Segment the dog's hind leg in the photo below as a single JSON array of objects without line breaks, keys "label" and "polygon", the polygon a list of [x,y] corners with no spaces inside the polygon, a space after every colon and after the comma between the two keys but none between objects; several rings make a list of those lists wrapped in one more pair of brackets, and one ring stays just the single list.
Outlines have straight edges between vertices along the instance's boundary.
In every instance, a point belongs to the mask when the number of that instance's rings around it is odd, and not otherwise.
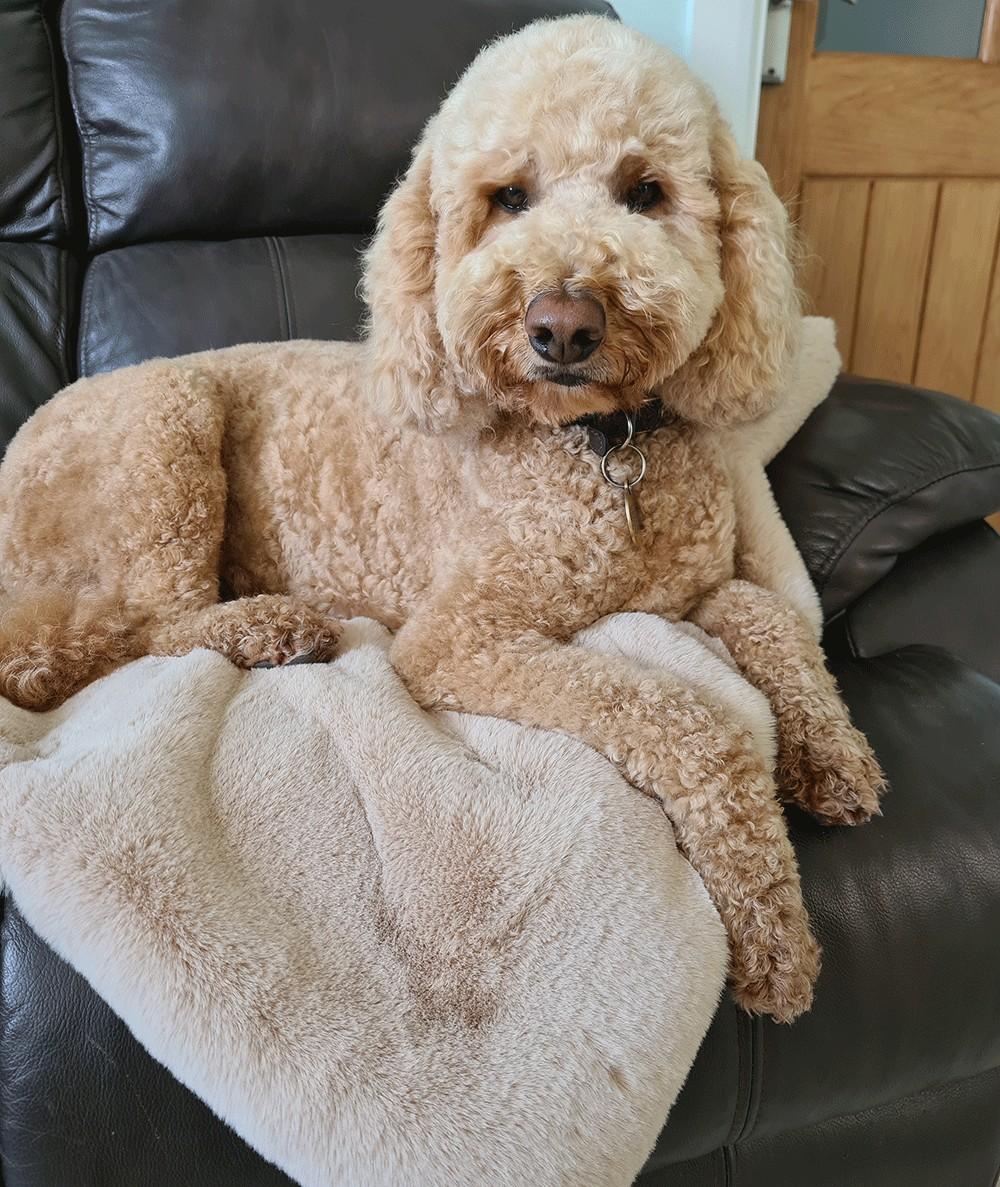
[{"label": "dog's hind leg", "polygon": [[51,708],[124,661],[146,654],[150,628],[172,615],[218,601],[218,560],[225,518],[226,481],[222,463],[225,405],[219,381],[201,370],[160,361],[116,375],[87,378],[53,400],[24,426],[9,448],[0,478],[0,695],[31,709]]},{"label": "dog's hind leg", "polygon": [[36,596],[22,595],[0,602],[0,694],[25,709],[42,710],[53,708],[88,684],[140,652],[131,626],[118,607],[110,603],[58,593],[47,593]]},{"label": "dog's hind leg", "polygon": [[340,632],[338,622],[300,599],[272,592],[220,602],[220,570],[226,527],[228,484],[224,466],[225,432],[224,392],[211,374],[196,373],[179,377],[170,374],[148,398],[142,450],[131,462],[132,486],[141,496],[129,502],[124,538],[127,542],[129,606],[134,611],[144,654],[179,655],[200,647],[216,650],[241,667],[276,666],[307,657],[319,663],[332,657]]},{"label": "dog's hind leg", "polygon": [[29,423],[12,445],[0,476],[0,576],[6,588],[0,595],[0,692],[18,704],[35,709],[52,707],[122,662],[147,654],[178,655],[199,647],[215,648],[241,666],[284,662],[310,651],[317,660],[330,657],[339,630],[335,621],[295,600],[272,594],[220,604],[220,565],[226,530],[228,486],[224,462],[230,377],[210,361],[196,364],[157,362],[131,370],[127,389],[118,375],[83,380],[74,395],[64,395]]}]

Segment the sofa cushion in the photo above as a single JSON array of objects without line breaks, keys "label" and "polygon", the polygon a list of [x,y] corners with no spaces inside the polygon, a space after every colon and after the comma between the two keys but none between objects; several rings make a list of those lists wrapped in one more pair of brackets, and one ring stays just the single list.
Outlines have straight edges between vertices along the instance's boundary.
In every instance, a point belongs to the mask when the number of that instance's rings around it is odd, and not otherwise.
[{"label": "sofa cushion", "polygon": [[448,88],[487,40],[537,18],[587,10],[610,12],[603,0],[487,0],[458,4],[450,0],[370,0],[366,3],[336,4],[323,0],[278,4],[271,0],[241,0],[238,5],[185,0],[65,0],[63,30],[71,90],[83,143],[85,200],[90,241],[95,248],[152,239],[228,237],[264,233],[367,231],[395,176],[405,168],[412,144]]},{"label": "sofa cushion", "polygon": [[75,265],[65,250],[49,244],[0,242],[0,454],[23,422],[46,400],[70,380],[68,352],[76,310]]},{"label": "sofa cushion", "polygon": [[1,0],[0,5],[0,239],[64,242],[69,229],[68,159],[69,141],[62,126],[69,113],[61,91],[62,63],[56,44],[57,3],[52,0]]},{"label": "sofa cushion", "polygon": [[79,372],[84,375],[132,364],[157,356],[172,356],[251,341],[269,342],[294,338],[349,339],[356,336],[363,310],[356,292],[361,236],[331,235],[327,236],[265,237],[211,243],[183,241],[132,246],[103,253],[93,260],[85,278],[79,342]]},{"label": "sofa cushion", "polygon": [[775,496],[819,592],[825,614],[831,618],[891,570],[898,558],[935,534],[1000,511],[1000,415],[949,396],[886,382],[842,378],[768,470]]},{"label": "sofa cushion", "polygon": [[833,664],[854,720],[868,735],[890,781],[882,817],[859,829],[826,829],[795,812],[794,833],[808,904],[825,949],[825,971],[819,980],[814,1008],[793,1027],[763,1026],[763,1078],[754,1129],[759,1134],[797,1127],[913,1094],[943,1080],[960,1079],[1000,1066],[1000,815],[997,811],[997,773],[1000,769],[1000,687],[943,651],[915,646],[875,660]]}]

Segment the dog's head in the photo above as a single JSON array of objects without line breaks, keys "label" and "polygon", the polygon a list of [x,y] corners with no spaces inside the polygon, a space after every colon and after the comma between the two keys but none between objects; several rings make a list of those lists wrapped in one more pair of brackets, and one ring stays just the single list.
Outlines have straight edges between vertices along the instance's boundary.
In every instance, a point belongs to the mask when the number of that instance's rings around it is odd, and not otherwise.
[{"label": "dog's head", "polygon": [[698,422],[720,424],[757,417],[772,405],[798,324],[786,214],[759,165],[743,159],[709,92],[676,57],[629,28],[603,18],[577,17],[538,23],[482,51],[426,128],[407,173],[386,203],[365,262],[363,289],[370,311],[368,335],[376,394],[390,412],[428,426],[453,424],[464,407],[487,416],[501,410],[546,424],[566,423],[588,413],[635,407],[655,391],[676,413]]}]

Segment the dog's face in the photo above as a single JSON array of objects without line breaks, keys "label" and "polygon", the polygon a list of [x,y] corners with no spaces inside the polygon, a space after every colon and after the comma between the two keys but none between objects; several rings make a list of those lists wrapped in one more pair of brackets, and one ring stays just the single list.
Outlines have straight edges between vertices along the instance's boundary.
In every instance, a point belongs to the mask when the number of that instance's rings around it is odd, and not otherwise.
[{"label": "dog's face", "polygon": [[771,404],[799,320],[786,248],[787,219],[758,165],[743,162],[709,95],[678,60],[628,28],[599,17],[542,22],[489,47],[477,58],[427,128],[407,175],[387,203],[366,262],[365,292],[371,311],[370,342],[376,384],[387,407],[427,424],[452,422],[462,409],[507,412],[538,423],[565,423],[587,413],[634,407],[656,392],[680,414],[713,424],[756,416]]}]

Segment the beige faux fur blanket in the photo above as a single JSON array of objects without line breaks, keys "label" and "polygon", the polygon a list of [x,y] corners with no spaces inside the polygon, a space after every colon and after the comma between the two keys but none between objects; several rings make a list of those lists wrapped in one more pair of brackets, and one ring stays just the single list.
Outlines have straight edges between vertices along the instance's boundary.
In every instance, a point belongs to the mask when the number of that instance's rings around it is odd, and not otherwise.
[{"label": "beige faux fur blanket", "polygon": [[[213,652],[138,661],[91,685],[56,711],[35,714],[0,700],[0,872],[27,920],[105,998],[144,1046],[261,1153],[306,1187],[623,1187],[640,1169],[687,1073],[723,989],[727,950],[722,926],[699,881],[677,850],[661,806],[639,795],[604,759],[568,737],[468,715],[423,713],[387,662],[388,633],[372,622],[355,620],[334,663],[246,673]],[[761,467],[828,390],[838,364],[830,324],[808,318],[797,373],[780,411],[730,440],[750,529],[767,540],[778,586],[818,625],[818,605],[801,561],[779,524]],[[773,759],[772,719],[765,699],[738,676],[723,649],[691,626],[628,613],[584,631],[579,642],[681,678],[746,725]]]},{"label": "beige faux fur blanket", "polygon": [[[145,1046],[263,1155],[308,1187],[490,1187],[627,1185],[640,1168],[688,1071],[722,990],[726,961],[724,930],[697,877],[678,853],[663,810],[628,786],[605,760],[569,738],[469,715],[426,715],[411,700],[387,661],[388,634],[371,621],[355,620],[334,663],[245,673],[212,652],[135,662],[85,690],[57,711],[36,715],[0,701],[0,867],[26,920],[103,996]],[[680,662],[679,646],[698,654],[737,691],[742,681],[698,642],[658,619],[637,615],[613,619],[588,633],[591,646],[641,648],[646,662]]]}]

